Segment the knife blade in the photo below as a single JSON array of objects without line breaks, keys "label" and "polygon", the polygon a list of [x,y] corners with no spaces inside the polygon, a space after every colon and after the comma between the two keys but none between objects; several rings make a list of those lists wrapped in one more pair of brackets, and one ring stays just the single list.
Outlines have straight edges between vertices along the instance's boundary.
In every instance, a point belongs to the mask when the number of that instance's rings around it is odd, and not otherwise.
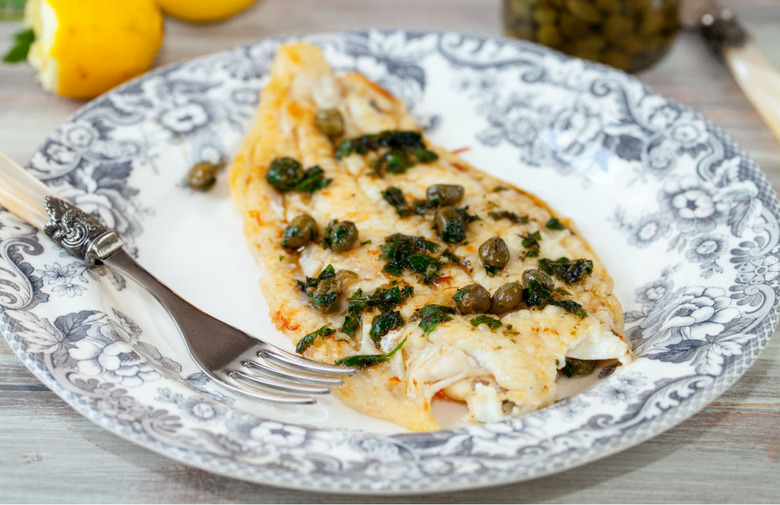
[{"label": "knife blade", "polygon": [[763,52],[754,39],[740,23],[732,10],[723,8],[713,0],[684,0],[680,13],[681,25],[698,29],[713,52],[722,59],[739,87],[779,142],[780,140],[780,68]]}]

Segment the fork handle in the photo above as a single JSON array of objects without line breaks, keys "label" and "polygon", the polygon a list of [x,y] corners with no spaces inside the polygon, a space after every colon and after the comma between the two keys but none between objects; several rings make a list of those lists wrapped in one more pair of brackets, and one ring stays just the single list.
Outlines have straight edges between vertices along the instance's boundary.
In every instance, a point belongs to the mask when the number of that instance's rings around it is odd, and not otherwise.
[{"label": "fork handle", "polygon": [[94,268],[104,259],[122,248],[124,244],[117,231],[108,229],[96,218],[84,212],[77,207],[58,198],[40,181],[0,151],[0,204],[28,223],[43,231],[59,245],[75,256],[84,260],[89,268]]},{"label": "fork handle", "polygon": [[49,188],[6,155],[0,151],[0,204],[21,219],[42,231],[49,220],[44,204],[46,196],[53,196]]}]

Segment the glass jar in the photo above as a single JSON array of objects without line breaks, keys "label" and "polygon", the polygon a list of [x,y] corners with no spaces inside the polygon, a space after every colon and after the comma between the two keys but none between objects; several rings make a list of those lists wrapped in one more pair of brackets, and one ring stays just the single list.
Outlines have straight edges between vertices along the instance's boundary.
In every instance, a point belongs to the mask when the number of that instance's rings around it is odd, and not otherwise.
[{"label": "glass jar", "polygon": [[678,28],[678,0],[504,0],[503,20],[507,35],[540,43],[574,56],[604,63],[625,71],[634,72],[647,68],[661,58],[670,47]]}]

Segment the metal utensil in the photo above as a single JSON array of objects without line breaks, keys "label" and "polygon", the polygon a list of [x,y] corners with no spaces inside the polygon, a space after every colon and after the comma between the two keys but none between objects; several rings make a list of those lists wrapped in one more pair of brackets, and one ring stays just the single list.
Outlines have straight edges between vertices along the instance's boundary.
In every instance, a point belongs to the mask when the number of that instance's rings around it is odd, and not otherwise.
[{"label": "metal utensil", "polygon": [[740,23],[732,10],[722,8],[713,0],[684,0],[680,13],[682,26],[699,30],[713,52],[723,60],[740,88],[775,136],[780,142],[780,69],[770,60]]},{"label": "metal utensil", "polygon": [[138,264],[123,248],[123,243],[118,231],[106,229],[97,219],[53,195],[46,186],[0,151],[0,204],[22,219],[44,232],[68,252],[84,260],[90,270],[107,266],[138,282],[150,291],[168,311],[178,326],[192,356],[205,373],[232,391],[255,398],[284,403],[315,403],[313,395],[329,393],[330,387],[343,383],[342,379],[334,376],[347,376],[355,373],[355,369],[314,362],[285,351],[256,338],[205,313],[185,301]]}]

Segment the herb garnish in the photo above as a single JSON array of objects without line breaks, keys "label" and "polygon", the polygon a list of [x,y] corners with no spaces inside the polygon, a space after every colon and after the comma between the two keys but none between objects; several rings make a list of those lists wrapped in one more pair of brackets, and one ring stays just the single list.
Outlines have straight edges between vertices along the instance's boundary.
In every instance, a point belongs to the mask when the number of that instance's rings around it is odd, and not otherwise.
[{"label": "herb garnish", "polygon": [[491,317],[483,314],[472,319],[470,321],[473,326],[477,327],[482,324],[485,324],[492,330],[496,329],[502,326],[502,324],[500,320]]},{"label": "herb garnish", "polygon": [[387,150],[371,163],[376,175],[381,175],[385,172],[396,174],[401,174],[418,163],[428,163],[439,159],[437,154],[427,149],[420,133],[415,131],[386,130],[377,134],[364,135],[356,138],[343,140],[337,147],[335,151],[335,157],[339,160],[354,153],[364,155],[370,151]]},{"label": "herb garnish", "polygon": [[14,34],[14,44],[8,52],[4,55],[3,61],[7,63],[18,63],[27,60],[30,48],[35,40],[35,34],[32,28]]},{"label": "herb garnish", "polygon": [[323,169],[316,165],[304,170],[298,161],[289,157],[281,157],[273,160],[266,175],[266,180],[277,189],[283,192],[293,190],[297,192],[306,193],[310,194],[329,185],[333,179],[325,179]]},{"label": "herb garnish", "polygon": [[384,200],[394,207],[397,213],[401,217],[407,217],[413,213],[409,206],[404,195],[400,189],[396,187],[390,187],[382,193]]},{"label": "herb garnish", "polygon": [[554,230],[562,230],[566,229],[564,225],[556,218],[555,217],[551,217],[548,221],[545,226],[549,229]]},{"label": "herb garnish", "polygon": [[327,312],[335,306],[341,294],[341,288],[340,284],[336,279],[336,273],[334,267],[329,264],[321,272],[318,276],[313,278],[307,276],[305,281],[297,281],[299,287],[311,300],[313,305],[319,310],[323,312]]},{"label": "herb garnish", "polygon": [[381,363],[392,357],[404,344],[407,338],[404,338],[396,347],[386,354],[374,355],[355,355],[340,359],[334,364],[350,367],[363,368]]},{"label": "herb garnish", "polygon": [[330,322],[317,330],[306,335],[299,341],[296,347],[296,353],[301,354],[309,347],[312,345],[317,337],[323,337],[331,335],[335,333],[334,329],[329,328]]},{"label": "herb garnish", "polygon": [[384,336],[392,330],[403,326],[404,320],[399,311],[390,311],[381,313],[373,318],[369,334],[373,342],[378,346],[381,339]]},{"label": "herb garnish", "polygon": [[554,275],[567,284],[572,284],[581,280],[592,273],[593,268],[593,264],[591,260],[584,259],[570,260],[564,256],[554,261],[544,258],[539,260],[539,268],[549,275]]},{"label": "herb garnish", "polygon": [[512,212],[504,210],[500,210],[498,211],[492,211],[487,213],[493,220],[497,221],[503,219],[508,219],[512,224],[524,223],[524,224],[529,222],[529,216],[519,216]]},{"label": "herb garnish", "polygon": [[351,337],[355,337],[356,333],[360,326],[360,319],[357,318],[350,315],[346,315],[343,323],[341,329],[341,331]]},{"label": "herb garnish", "polygon": [[534,278],[528,281],[527,287],[523,291],[524,299],[529,306],[543,308],[547,305],[554,305],[559,307],[581,318],[587,317],[587,313],[581,304],[573,300],[560,300],[556,299],[553,292],[544,288],[540,282]]},{"label": "herb garnish", "polygon": [[432,304],[417,308],[412,320],[420,319],[418,326],[424,330],[423,336],[427,336],[436,328],[439,323],[452,320],[451,314],[455,314],[455,308],[447,306]]},{"label": "herb garnish", "polygon": [[534,232],[527,235],[518,235],[523,239],[521,243],[523,247],[528,250],[524,253],[524,257],[538,257],[540,253],[540,245],[539,240],[541,240],[541,235],[538,230]]},{"label": "herb garnish", "polygon": [[424,283],[431,284],[438,276],[438,270],[443,264],[425,252],[437,252],[438,247],[435,243],[420,237],[411,236],[400,234],[395,234],[385,238],[385,243],[380,246],[380,259],[387,260],[383,272],[399,277],[403,271],[407,269],[420,275]]},{"label": "herb garnish", "polygon": [[367,298],[366,305],[370,308],[377,308],[380,312],[384,312],[388,311],[404,302],[407,298],[413,295],[414,289],[411,285],[406,285],[402,288],[397,285],[390,288],[378,288]]}]

